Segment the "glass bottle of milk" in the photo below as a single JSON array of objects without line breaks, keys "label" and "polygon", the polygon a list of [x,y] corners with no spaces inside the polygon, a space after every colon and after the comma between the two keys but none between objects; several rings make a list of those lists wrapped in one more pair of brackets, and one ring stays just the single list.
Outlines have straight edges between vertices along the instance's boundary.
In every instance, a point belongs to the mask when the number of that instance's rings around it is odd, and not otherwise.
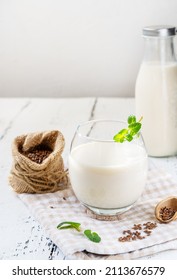
[{"label": "glass bottle of milk", "polygon": [[141,65],[137,79],[135,91],[136,109],[136,116],[143,116],[142,136],[143,135],[148,154],[152,156],[160,157],[164,156],[177,155],[177,63],[174,50],[174,38],[176,34],[176,28],[173,26],[152,26],[143,28],[143,35],[145,42],[145,47],[144,58]]}]

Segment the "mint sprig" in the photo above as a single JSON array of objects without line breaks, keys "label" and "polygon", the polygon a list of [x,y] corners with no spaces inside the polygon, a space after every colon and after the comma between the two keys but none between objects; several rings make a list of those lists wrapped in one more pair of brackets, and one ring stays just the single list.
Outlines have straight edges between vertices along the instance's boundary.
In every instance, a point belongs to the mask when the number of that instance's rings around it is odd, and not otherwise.
[{"label": "mint sprig", "polygon": [[[61,222],[57,227],[57,229],[61,230],[64,229],[74,229],[78,231],[79,232],[81,232],[81,224],[76,222],[66,221],[65,222]],[[89,229],[85,229],[83,233],[89,240],[93,242],[98,243],[101,241],[101,237],[95,232],[93,232]]]},{"label": "mint sprig", "polygon": [[136,121],[136,117],[134,115],[130,115],[127,120],[128,126],[128,127],[121,130],[115,135],[114,135],[113,139],[115,142],[119,142],[122,143],[126,141],[131,142],[135,137],[139,137],[140,133],[141,126],[142,126],[141,122],[143,118],[142,116],[139,120],[140,121]]}]

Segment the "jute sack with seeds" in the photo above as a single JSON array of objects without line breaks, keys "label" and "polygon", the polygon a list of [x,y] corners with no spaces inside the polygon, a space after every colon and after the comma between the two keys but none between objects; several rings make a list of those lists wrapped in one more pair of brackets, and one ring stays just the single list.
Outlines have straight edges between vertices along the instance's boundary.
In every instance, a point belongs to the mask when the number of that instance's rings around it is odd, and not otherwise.
[{"label": "jute sack with seeds", "polygon": [[65,142],[62,132],[53,130],[55,131],[48,131],[28,134],[19,136],[14,139],[12,146],[13,163],[9,178],[9,182],[14,191],[18,193],[43,193],[54,192],[62,189],[66,187],[68,183],[67,171],[64,170],[63,160],[61,155],[63,151]]}]

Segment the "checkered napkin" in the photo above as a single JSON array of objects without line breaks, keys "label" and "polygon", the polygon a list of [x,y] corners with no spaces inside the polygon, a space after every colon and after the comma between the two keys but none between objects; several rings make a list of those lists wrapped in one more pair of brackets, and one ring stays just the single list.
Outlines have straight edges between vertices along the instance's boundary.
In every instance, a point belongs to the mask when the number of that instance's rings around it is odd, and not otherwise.
[{"label": "checkered napkin", "polygon": [[[24,203],[28,205],[29,209],[45,230],[49,238],[58,246],[65,256],[75,259],[132,259],[156,253],[164,250],[177,249],[177,220],[168,224],[163,224],[156,221],[154,214],[155,205],[161,200],[172,195],[177,195],[177,185],[173,180],[169,174],[159,169],[154,168],[149,171],[146,188],[140,200],[128,211],[120,216],[120,218],[114,221],[101,221],[88,215],[85,208],[79,202],[75,196],[71,188],[53,193],[45,194],[20,194],[19,196]],[[117,241],[119,237],[123,236],[123,231],[129,229],[131,230],[134,224],[142,224],[148,222],[157,222],[157,227],[153,230],[151,235],[141,240],[140,239],[130,242],[123,242]],[[58,230],[57,225],[64,221],[71,221],[80,222],[83,229],[90,229],[97,232],[102,238],[101,243],[94,243],[87,239],[83,234],[73,230]]]}]

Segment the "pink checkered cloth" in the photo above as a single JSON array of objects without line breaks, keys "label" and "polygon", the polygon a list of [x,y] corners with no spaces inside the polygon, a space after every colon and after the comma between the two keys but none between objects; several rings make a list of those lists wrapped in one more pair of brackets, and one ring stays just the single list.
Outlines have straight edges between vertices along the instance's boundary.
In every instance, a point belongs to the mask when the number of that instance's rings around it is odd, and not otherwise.
[{"label": "pink checkered cloth", "polygon": [[[172,195],[177,195],[177,184],[173,180],[170,174],[156,168],[154,168],[148,172],[148,178],[146,188],[140,200],[128,211],[120,216],[119,220],[111,221],[100,221],[88,215],[86,210],[80,203],[75,196],[71,188],[53,193],[43,194],[20,194],[19,197],[29,208],[31,212],[45,230],[49,238],[58,246],[65,256],[72,259],[135,259],[140,257],[150,255],[162,251],[172,249],[177,249],[177,220],[167,224],[160,223],[155,219],[154,212],[156,204],[161,200]],[[157,227],[153,230],[151,235],[141,240],[137,240],[130,242],[119,242],[118,237],[123,236],[122,231],[132,228],[134,224],[142,224],[148,222],[157,222]],[[102,239],[100,243],[94,243],[87,239],[83,234],[73,230],[58,230],[57,225],[64,221],[73,221],[81,223],[82,229],[90,229],[98,233]]]}]

